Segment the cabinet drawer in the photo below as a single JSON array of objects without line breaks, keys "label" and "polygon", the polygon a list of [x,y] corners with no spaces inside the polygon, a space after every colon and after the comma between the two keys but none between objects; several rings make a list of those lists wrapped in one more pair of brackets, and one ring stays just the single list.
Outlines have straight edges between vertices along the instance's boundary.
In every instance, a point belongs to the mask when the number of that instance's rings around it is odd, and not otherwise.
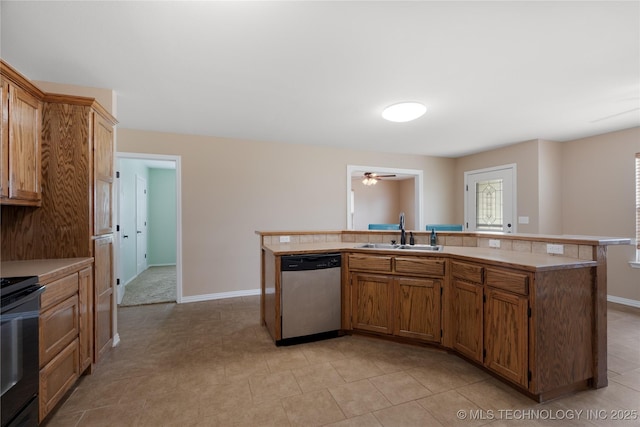
[{"label": "cabinet drawer", "polygon": [[391,264],[392,257],[388,256],[380,256],[358,255],[351,255],[348,257],[349,269],[354,270],[361,270],[381,272],[390,272],[392,263]]},{"label": "cabinet drawer", "polygon": [[445,273],[445,261],[438,259],[437,260],[420,257],[397,257],[395,260],[395,271],[399,273],[408,273],[413,275],[430,276],[435,276],[442,277]]},{"label": "cabinet drawer", "polygon": [[50,283],[46,284],[45,292],[41,296],[41,311],[47,310],[48,308],[57,303],[64,300],[78,292],[78,274],[75,273]]},{"label": "cabinet drawer", "polygon": [[40,370],[39,399],[39,420],[42,421],[46,416],[56,405],[73,385],[79,377],[79,355],[78,351],[79,345],[77,338],[61,351],[53,360]]},{"label": "cabinet drawer", "polygon": [[529,279],[528,274],[489,268],[486,269],[486,284],[492,287],[501,289],[523,295],[528,295],[528,289]]},{"label": "cabinet drawer", "polygon": [[452,263],[452,275],[457,278],[471,282],[481,284],[482,282],[483,271],[483,267],[477,265],[453,261]]},{"label": "cabinet drawer", "polygon": [[78,337],[79,325],[78,312],[78,296],[75,295],[43,312],[39,320],[39,354],[40,368],[51,360],[64,348],[71,342]]}]

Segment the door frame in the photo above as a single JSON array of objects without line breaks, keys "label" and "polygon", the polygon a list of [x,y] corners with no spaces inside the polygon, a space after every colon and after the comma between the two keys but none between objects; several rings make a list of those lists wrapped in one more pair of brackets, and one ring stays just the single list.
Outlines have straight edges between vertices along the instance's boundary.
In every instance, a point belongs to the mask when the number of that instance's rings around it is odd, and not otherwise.
[{"label": "door frame", "polygon": [[[182,256],[182,198],[181,191],[182,187],[181,180],[181,156],[177,155],[167,155],[143,153],[117,152],[115,154],[116,162],[122,159],[145,160],[150,160],[171,161],[175,162],[176,178],[176,303],[182,303],[183,297],[182,270],[183,261]],[[115,256],[116,261],[119,265],[120,254],[120,243],[122,230],[114,232],[118,242],[115,246],[117,252]],[[120,180],[116,179],[117,191],[116,189],[118,207],[120,205]],[[121,224],[120,217],[120,209],[117,209],[117,224]],[[120,275],[119,266],[117,267],[118,275]]]},{"label": "door frame", "polygon": [[470,212],[468,204],[468,197],[469,193],[468,189],[469,181],[469,176],[477,174],[504,171],[511,171],[512,191],[512,210],[511,214],[512,218],[512,230],[509,234],[517,233],[517,164],[513,163],[504,165],[469,171],[464,171],[464,185],[463,189],[464,199],[464,229],[468,230],[467,226],[470,221]]}]

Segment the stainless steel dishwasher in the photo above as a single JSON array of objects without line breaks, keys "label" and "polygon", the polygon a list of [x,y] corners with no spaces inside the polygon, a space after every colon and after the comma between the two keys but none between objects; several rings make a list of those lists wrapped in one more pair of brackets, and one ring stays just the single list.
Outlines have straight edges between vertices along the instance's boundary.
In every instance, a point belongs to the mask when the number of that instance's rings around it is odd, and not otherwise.
[{"label": "stainless steel dishwasher", "polygon": [[332,253],[330,254],[291,255],[281,256],[281,305],[282,339],[278,344],[289,344],[308,341],[336,336],[341,326],[341,253]]}]

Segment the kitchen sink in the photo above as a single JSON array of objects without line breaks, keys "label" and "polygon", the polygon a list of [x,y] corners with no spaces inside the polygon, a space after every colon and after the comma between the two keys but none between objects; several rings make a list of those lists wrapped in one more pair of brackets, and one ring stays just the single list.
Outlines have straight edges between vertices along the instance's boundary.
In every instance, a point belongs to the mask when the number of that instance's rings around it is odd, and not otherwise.
[{"label": "kitchen sink", "polygon": [[420,244],[412,245],[403,245],[383,243],[365,243],[356,247],[358,248],[381,249],[413,250],[420,251],[439,252],[443,252],[443,246],[441,245],[432,246],[428,245],[418,245]]},{"label": "kitchen sink", "polygon": [[396,244],[378,243],[366,243],[356,247],[358,248],[362,248],[381,249],[398,249],[401,245]]}]

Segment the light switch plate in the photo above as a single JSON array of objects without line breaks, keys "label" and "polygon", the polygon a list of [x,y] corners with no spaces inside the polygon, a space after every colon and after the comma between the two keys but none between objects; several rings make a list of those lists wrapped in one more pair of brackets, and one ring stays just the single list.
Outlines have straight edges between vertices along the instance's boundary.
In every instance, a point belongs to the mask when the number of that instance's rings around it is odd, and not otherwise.
[{"label": "light switch plate", "polygon": [[290,243],[290,236],[280,236],[280,243]]},{"label": "light switch plate", "polygon": [[519,216],[518,219],[518,223],[521,224],[529,224],[529,217],[527,216]]},{"label": "light switch plate", "polygon": [[492,248],[500,248],[501,243],[499,239],[489,239],[489,247]]},{"label": "light switch plate", "polygon": [[547,244],[547,253],[551,254],[555,254],[562,255],[563,253],[563,245],[561,244]]}]

